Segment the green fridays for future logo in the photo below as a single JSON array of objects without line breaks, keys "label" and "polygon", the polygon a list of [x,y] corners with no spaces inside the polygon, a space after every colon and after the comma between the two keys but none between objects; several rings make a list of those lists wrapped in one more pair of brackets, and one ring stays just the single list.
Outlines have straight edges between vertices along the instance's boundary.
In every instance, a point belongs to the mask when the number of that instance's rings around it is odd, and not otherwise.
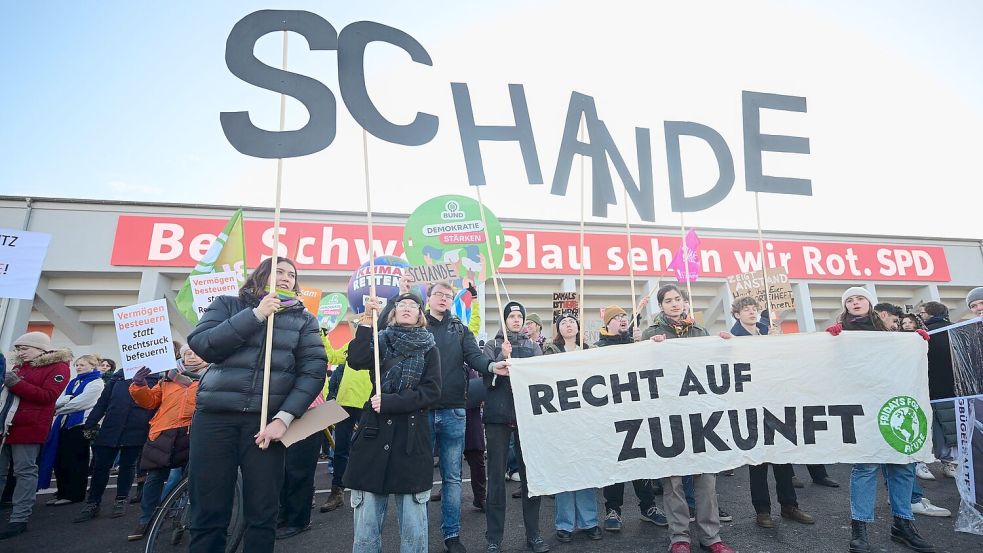
[{"label": "green fridays for future logo", "polygon": [[928,426],[926,415],[915,399],[908,396],[896,396],[884,404],[879,410],[877,420],[882,435],[888,444],[896,450],[904,454],[913,454],[922,448],[927,438]]}]

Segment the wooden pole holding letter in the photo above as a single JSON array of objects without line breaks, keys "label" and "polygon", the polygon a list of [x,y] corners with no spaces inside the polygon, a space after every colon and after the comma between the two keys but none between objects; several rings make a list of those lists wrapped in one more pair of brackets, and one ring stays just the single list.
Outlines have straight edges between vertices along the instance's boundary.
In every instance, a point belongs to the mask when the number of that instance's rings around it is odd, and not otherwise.
[{"label": "wooden pole holding letter", "polygon": [[485,209],[481,195],[481,186],[475,186],[476,190],[480,213],[485,239],[487,258],[491,272],[491,276],[494,286],[495,294],[501,323],[501,327],[503,335],[503,341],[508,341],[508,330],[506,326],[506,322],[497,279],[497,269],[490,242],[490,238],[485,213]]},{"label": "wooden pole holding letter", "polygon": [[[363,165],[365,181],[368,233],[370,273],[370,294],[373,301],[377,300],[375,278],[374,249],[374,242],[371,201],[367,144],[367,131],[363,130]],[[378,313],[373,310],[372,317],[374,364],[375,394],[381,395],[380,356],[378,338]]]},{"label": "wooden pole holding letter", "polygon": [[765,289],[766,307],[768,311],[770,322],[778,321],[778,315],[772,311],[770,295],[770,286],[768,281],[767,264],[764,252],[759,202],[759,193],[755,191],[755,203],[756,219],[759,248],[759,252],[761,263]]},{"label": "wooden pole holding letter", "polygon": [[[263,384],[261,404],[260,434],[266,429],[269,413],[269,398],[273,333],[275,312],[267,318],[266,324],[265,351],[263,374]],[[277,165],[273,236],[278,237],[280,233],[280,217],[283,168],[283,158],[277,158]],[[272,251],[269,284],[270,293],[276,294],[276,279],[278,259],[277,245],[275,244]],[[285,128],[286,95],[282,93],[280,99],[279,129],[282,133]],[[288,32],[283,30],[282,47],[282,67],[286,71],[288,55]]]}]

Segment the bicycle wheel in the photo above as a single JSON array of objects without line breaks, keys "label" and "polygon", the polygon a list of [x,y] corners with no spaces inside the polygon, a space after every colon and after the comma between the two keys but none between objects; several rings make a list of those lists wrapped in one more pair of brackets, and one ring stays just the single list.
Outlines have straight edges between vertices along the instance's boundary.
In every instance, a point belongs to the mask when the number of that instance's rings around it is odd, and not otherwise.
[{"label": "bicycle wheel", "polygon": [[[174,553],[187,551],[190,535],[190,495],[188,478],[184,477],[160,505],[154,515],[147,533],[147,541],[145,553]],[[232,512],[227,537],[226,553],[235,553],[238,549],[244,533],[245,527],[242,505],[242,486],[240,474],[236,481]]]},{"label": "bicycle wheel", "polygon": [[190,503],[188,478],[184,477],[164,500],[155,512],[147,533],[147,541],[145,553],[165,553],[183,551],[187,551],[187,540],[189,539],[190,521],[189,507]]}]

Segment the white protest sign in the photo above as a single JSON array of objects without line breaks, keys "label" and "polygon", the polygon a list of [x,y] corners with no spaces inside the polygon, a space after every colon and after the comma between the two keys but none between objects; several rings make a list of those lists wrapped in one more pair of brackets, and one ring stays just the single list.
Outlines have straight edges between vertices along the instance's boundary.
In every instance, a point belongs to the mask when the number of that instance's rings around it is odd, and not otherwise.
[{"label": "white protest sign", "polygon": [[166,304],[166,300],[162,299],[112,310],[120,352],[120,364],[127,379],[132,378],[142,365],[149,367],[153,373],[174,369],[176,364]]},{"label": "white protest sign", "polygon": [[239,282],[235,272],[217,272],[190,276],[189,278],[195,312],[200,320],[205,310],[219,295],[238,296]]},{"label": "white protest sign", "polygon": [[8,298],[33,300],[51,237],[49,234],[19,230],[0,228],[0,298]]},{"label": "white protest sign", "polygon": [[927,343],[914,333],[846,332],[836,337],[823,333],[725,339],[714,336],[603,347],[576,352],[512,360],[510,375],[530,494],[541,495],[597,487],[630,480],[705,473],[764,463],[905,463],[933,461],[927,373]]}]

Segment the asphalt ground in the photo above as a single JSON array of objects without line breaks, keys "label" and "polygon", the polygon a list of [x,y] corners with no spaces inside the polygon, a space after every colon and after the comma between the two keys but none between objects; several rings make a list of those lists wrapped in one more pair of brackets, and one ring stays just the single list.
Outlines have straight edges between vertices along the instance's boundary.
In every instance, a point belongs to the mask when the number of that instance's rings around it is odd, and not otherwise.
[{"label": "asphalt ground", "polygon": [[[767,530],[756,527],[749,493],[747,468],[739,468],[733,477],[719,476],[717,487],[720,506],[734,516],[733,523],[724,523],[721,534],[725,542],[741,553],[822,553],[847,551],[850,520],[848,487],[849,465],[828,466],[831,476],[844,485],[837,490],[812,484],[804,467],[796,467],[796,474],[806,482],[805,488],[796,490],[801,508],[817,517],[816,525],[807,526],[777,518],[778,506],[773,494],[776,528]],[[111,488],[106,491],[103,516],[87,523],[73,524],[71,520],[83,506],[78,504],[56,507],[44,506],[51,494],[40,494],[26,534],[0,542],[0,553],[103,553],[138,553],[143,551],[144,542],[127,542],[126,537],[137,521],[138,505],[130,505],[125,517],[112,519],[107,516],[116,489]],[[558,543],[554,537],[553,499],[544,498],[540,519],[542,533],[555,552],[597,553],[666,551],[668,547],[668,530],[639,520],[639,510],[631,486],[625,486],[624,529],[618,533],[605,533],[601,541],[591,541],[584,535],[576,535],[571,543]],[[325,515],[313,509],[311,530],[277,544],[277,553],[350,551],[352,542],[352,511],[347,502],[344,507]],[[915,524],[923,536],[936,545],[938,552],[958,553],[983,552],[983,537],[954,532],[954,518],[934,518],[918,516]],[[473,509],[470,483],[464,482],[461,521],[461,540],[470,552],[484,552],[485,514]],[[883,486],[878,485],[877,520],[870,528],[871,543],[876,553],[909,551],[890,540],[891,516]],[[958,507],[958,497],[954,481],[941,475],[939,467],[934,465],[937,481],[922,481],[926,496],[934,503],[956,512]],[[526,551],[519,499],[508,499],[504,551]],[[430,503],[430,552],[444,551],[440,530],[440,503]],[[327,463],[318,465],[316,502],[323,502],[330,484]],[[384,551],[399,551],[398,528],[390,515],[384,537]],[[598,508],[603,518],[603,498],[598,490]],[[518,489],[520,484],[508,482],[508,492]],[[0,514],[5,521],[10,509]],[[436,469],[434,481],[440,480]],[[465,479],[469,478],[465,462]]]}]

